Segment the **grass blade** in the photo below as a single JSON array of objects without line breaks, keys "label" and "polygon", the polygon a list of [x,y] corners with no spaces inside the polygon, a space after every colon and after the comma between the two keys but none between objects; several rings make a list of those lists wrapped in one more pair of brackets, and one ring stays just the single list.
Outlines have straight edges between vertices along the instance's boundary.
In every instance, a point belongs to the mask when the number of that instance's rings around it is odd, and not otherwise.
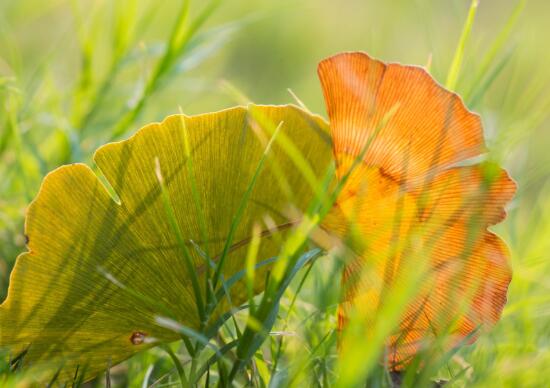
[{"label": "grass blade", "polygon": [[466,21],[465,22],[454,56],[445,84],[446,88],[450,90],[455,90],[462,64],[466,45],[470,36],[479,3],[479,0],[472,0]]},{"label": "grass blade", "polygon": [[162,198],[167,216],[178,243],[183,254],[185,264],[187,268],[191,280],[198,312],[201,324],[201,326],[205,324],[206,320],[206,314],[203,300],[200,288],[197,272],[187,247],[175,215],[175,213],[171,203],[170,197],[162,175],[159,159],[155,158],[155,170],[159,184],[160,185]]}]

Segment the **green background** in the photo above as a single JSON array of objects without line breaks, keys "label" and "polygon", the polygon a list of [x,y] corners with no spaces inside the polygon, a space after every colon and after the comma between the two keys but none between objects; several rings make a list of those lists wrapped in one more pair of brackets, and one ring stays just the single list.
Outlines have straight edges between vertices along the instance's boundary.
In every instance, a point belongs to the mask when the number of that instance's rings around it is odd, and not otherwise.
[{"label": "green background", "polygon": [[[461,0],[333,1],[255,1],[239,0],[222,2],[200,29],[143,103],[143,108],[133,118],[124,121],[160,60],[181,4],[176,1],[66,1],[0,0],[0,301],[5,297],[10,270],[18,253],[24,250],[23,227],[25,208],[36,194],[44,174],[62,164],[90,160],[94,150],[107,141],[126,137],[143,125],[179,111],[190,114],[214,111],[251,101],[255,103],[282,104],[295,101],[286,89],[290,88],[310,110],[326,116],[315,65],[323,58],[338,52],[362,50],[382,60],[421,65],[431,64],[430,73],[444,84],[468,13],[469,2]],[[514,276],[501,323],[475,347],[465,349],[464,355],[481,385],[493,381],[508,385],[543,386],[550,372],[550,151],[550,49],[550,3],[546,0],[515,1],[505,0],[481,0],[471,35],[467,41],[456,91],[463,96],[469,108],[481,114],[492,158],[503,164],[520,186],[515,199],[510,205],[508,219],[494,229],[506,239],[512,249]],[[318,292],[326,278],[314,272],[311,284],[306,284],[305,298],[324,298]],[[116,73],[111,66],[119,41],[125,49]],[[207,4],[197,0],[191,4],[191,15],[198,15]],[[84,120],[93,105],[95,113]]]}]

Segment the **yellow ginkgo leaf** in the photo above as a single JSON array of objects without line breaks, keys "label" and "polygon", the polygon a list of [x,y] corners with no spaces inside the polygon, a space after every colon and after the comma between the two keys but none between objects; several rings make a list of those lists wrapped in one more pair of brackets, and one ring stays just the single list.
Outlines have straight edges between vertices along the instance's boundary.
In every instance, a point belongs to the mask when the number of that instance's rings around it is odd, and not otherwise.
[{"label": "yellow ginkgo leaf", "polygon": [[[215,270],[207,266],[226,256],[220,279],[226,279],[244,268],[248,243],[255,223],[264,226],[257,260],[276,256],[280,245],[274,242],[290,230],[314,196],[311,179],[321,179],[331,159],[327,124],[321,119],[292,106],[250,106],[197,116],[173,115],[161,123],[148,125],[128,140],[103,146],[96,153],[94,159],[101,174],[82,164],[63,166],[46,176],[36,200],[29,207],[25,226],[29,251],[20,255],[13,270],[7,298],[0,308],[0,348],[7,349],[16,362],[39,367],[42,374],[35,379],[45,381],[56,375],[57,382],[72,380],[79,372],[88,378],[144,349],[162,342],[178,340],[178,334],[159,323],[158,317],[168,317],[192,329],[208,327],[233,304],[239,305],[248,297],[244,283],[236,284],[209,317],[201,314],[186,256],[198,277],[197,282],[201,295],[206,295],[205,272]],[[316,176],[305,179],[296,164],[298,151],[301,163],[307,163]],[[262,285],[265,279],[257,273],[256,282]],[[279,226],[274,231],[265,224]]]}]

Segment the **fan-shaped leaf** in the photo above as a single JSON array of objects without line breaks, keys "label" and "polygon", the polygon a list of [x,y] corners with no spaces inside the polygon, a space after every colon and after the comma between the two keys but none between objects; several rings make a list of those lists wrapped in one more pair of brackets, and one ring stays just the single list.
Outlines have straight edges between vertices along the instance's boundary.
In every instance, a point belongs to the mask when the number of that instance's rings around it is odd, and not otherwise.
[{"label": "fan-shaped leaf", "polygon": [[[271,236],[288,232],[314,195],[311,179],[306,181],[295,166],[293,152],[300,152],[318,178],[323,175],[331,158],[326,122],[293,106],[251,106],[191,117],[175,114],[159,124],[148,125],[128,140],[103,146],[96,152],[94,160],[115,195],[111,196],[105,186],[91,168],[83,164],[64,166],[47,175],[37,197],[28,210],[26,225],[29,251],[18,258],[12,274],[7,300],[0,306],[0,347],[9,349],[13,357],[23,353],[22,365],[48,366],[44,381],[59,372],[58,381],[72,380],[77,369],[89,377],[157,343],[178,340],[178,334],[158,324],[158,316],[171,319],[194,330],[206,328],[231,307],[227,300],[220,300],[207,322],[201,322],[186,258],[192,260],[202,297],[206,301],[206,271],[227,251],[221,279],[227,279],[245,268],[246,246],[255,223],[263,224],[264,217],[272,219],[280,228],[263,232],[258,257],[261,261],[277,255],[279,246]],[[245,281],[241,280],[230,289],[233,304],[242,303],[247,297]],[[294,147],[282,147],[275,139],[267,154],[266,147],[276,128]],[[269,266],[262,266],[256,276],[258,286],[265,282],[261,274]],[[180,231],[184,246],[180,242],[174,227]],[[166,206],[176,222],[171,224]]]}]

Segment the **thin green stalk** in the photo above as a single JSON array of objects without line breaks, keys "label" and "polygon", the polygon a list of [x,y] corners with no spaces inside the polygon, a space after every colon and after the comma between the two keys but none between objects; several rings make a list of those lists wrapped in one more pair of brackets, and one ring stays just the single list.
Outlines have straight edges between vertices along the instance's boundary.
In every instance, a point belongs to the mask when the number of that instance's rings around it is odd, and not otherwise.
[{"label": "thin green stalk", "polygon": [[[137,7],[133,5],[131,14],[129,16],[127,7],[117,7],[117,15],[114,28],[113,47],[113,53],[111,62],[105,76],[89,98],[92,102],[87,108],[85,112],[75,121],[74,126],[79,133],[84,133],[93,119],[99,111],[105,98],[109,93],[117,76],[122,69],[125,61],[129,54],[138,37],[137,31],[143,32],[148,26],[150,22],[159,8],[149,6],[146,12],[147,17],[142,17],[137,23],[137,27],[130,26],[129,21],[136,17]],[[129,34],[126,30],[130,30]]]},{"label": "thin green stalk", "polygon": [[112,140],[122,135],[142,111],[148,98],[158,90],[165,75],[169,73],[173,67],[176,61],[187,47],[189,43],[196,33],[214,11],[220,3],[220,0],[214,0],[209,2],[203,10],[191,23],[189,27],[185,28],[187,22],[189,11],[189,1],[184,2],[174,25],[168,45],[164,54],[147,83],[144,90],[135,106],[128,112],[116,126],[111,135]]},{"label": "thin green stalk", "polygon": [[182,127],[184,142],[184,155],[186,159],[187,174],[190,184],[192,196],[199,222],[199,229],[201,238],[203,242],[202,250],[204,250],[205,260],[205,293],[206,309],[213,303],[214,296],[211,291],[210,282],[210,267],[211,258],[208,247],[208,236],[206,222],[203,210],[203,205],[200,198],[195,175],[192,152],[189,142],[189,136],[184,115],[180,106],[180,120]]},{"label": "thin green stalk", "polygon": [[285,291],[296,274],[305,264],[319,256],[321,251],[317,249],[300,256],[299,254],[304,247],[307,240],[308,233],[317,223],[318,219],[305,219],[298,228],[296,233],[290,237],[281,252],[280,259],[288,263],[291,263],[290,268],[283,277],[278,279],[274,276],[269,277],[262,300],[257,310],[256,316],[249,316],[249,321],[254,322],[254,325],[247,324],[244,332],[240,339],[237,351],[237,358],[234,362],[229,377],[230,383],[235,378],[237,373],[250,359],[256,350],[261,344],[262,338],[268,334],[269,329],[274,323],[280,300]]},{"label": "thin green stalk", "polygon": [[237,211],[233,219],[224,247],[223,251],[217,264],[215,272],[213,276],[212,283],[215,290],[218,283],[227,257],[232,244],[235,233],[246,208],[249,199],[267,157],[273,143],[282,126],[282,123],[280,123],[274,133],[267,145],[257,165],[256,169],[242,198]]},{"label": "thin green stalk", "polygon": [[161,190],[161,194],[167,217],[184,257],[184,261],[191,280],[201,325],[201,329],[206,322],[206,315],[198,278],[196,269],[191,256],[188,250],[180,228],[176,218],[169,194],[162,175],[159,158],[155,158],[155,171]]},{"label": "thin green stalk", "polygon": [[11,133],[11,138],[17,161],[16,165],[20,175],[25,196],[30,202],[31,194],[29,184],[29,179],[27,171],[25,167],[24,158],[24,142],[22,138],[17,115],[18,107],[14,97],[10,96],[8,99],[8,119],[7,121],[8,127],[7,131]]},{"label": "thin green stalk", "polygon": [[288,88],[287,89],[288,93],[289,93],[298,105],[301,108],[306,112],[310,113],[311,115],[311,112],[307,107],[303,101],[294,93],[292,89]]},{"label": "thin green stalk", "polygon": [[[286,331],[291,313],[295,305],[298,296],[307,278],[311,272],[314,265],[310,264],[302,278],[292,298],[288,308],[285,321],[283,327],[282,331]],[[276,372],[278,366],[278,362],[281,356],[284,341],[284,337],[282,335],[277,346],[277,352],[271,370],[271,375],[274,376]]]},{"label": "thin green stalk", "polygon": [[137,291],[123,283],[114,276],[109,272],[102,267],[98,267],[97,270],[100,273],[110,282],[120,289],[120,290],[141,301],[144,305],[153,306],[157,309],[159,309],[168,317],[173,318],[174,316],[172,310],[161,302],[145,295]]},{"label": "thin green stalk", "polygon": [[195,357],[196,353],[192,343],[187,335],[182,335],[182,339],[185,347],[189,355],[193,358]]},{"label": "thin green stalk", "polygon": [[[314,170],[308,161],[288,136],[282,131],[277,138],[277,143],[292,161],[312,190],[317,198],[326,198],[326,193],[321,190]],[[259,124],[261,128],[266,130],[270,133],[274,133],[277,129],[272,121],[271,121],[260,111],[252,109],[249,109],[253,119]]]},{"label": "thin green stalk", "polygon": [[180,380],[181,386],[186,388],[191,386],[185,374],[185,372],[182,365],[180,361],[169,345],[162,345],[161,348],[169,355],[173,362],[178,374]]},{"label": "thin green stalk", "polygon": [[[505,25],[493,42],[490,48],[482,59],[481,64],[478,68],[471,84],[471,86],[467,93],[464,94],[464,101],[471,101],[475,99],[477,95],[482,94],[492,82],[483,81],[483,79],[487,77],[488,71],[493,64],[497,55],[501,52],[505,45],[509,43],[509,39],[520,16],[525,8],[526,0],[520,0],[512,12]],[[502,65],[502,60],[501,62],[497,66]],[[493,74],[496,73],[494,69]]]},{"label": "thin green stalk", "polygon": [[478,6],[479,4],[479,0],[472,0],[467,18],[463,28],[461,36],[457,47],[455,53],[447,78],[445,85],[449,90],[454,90],[458,81],[459,75],[462,65],[465,49],[466,44],[470,36]]},{"label": "thin green stalk", "polygon": [[260,228],[258,224],[255,224],[252,233],[252,237],[247,254],[246,259],[246,283],[248,294],[249,305],[249,309],[253,315],[255,309],[254,302],[254,286],[255,270],[260,243]]},{"label": "thin green stalk", "polygon": [[509,62],[512,57],[513,51],[509,51],[506,56],[503,57],[486,77],[477,87],[476,85],[477,91],[472,94],[471,98],[467,99],[469,108],[473,109],[480,103],[486,92],[492,84],[497,77],[498,77]]}]

